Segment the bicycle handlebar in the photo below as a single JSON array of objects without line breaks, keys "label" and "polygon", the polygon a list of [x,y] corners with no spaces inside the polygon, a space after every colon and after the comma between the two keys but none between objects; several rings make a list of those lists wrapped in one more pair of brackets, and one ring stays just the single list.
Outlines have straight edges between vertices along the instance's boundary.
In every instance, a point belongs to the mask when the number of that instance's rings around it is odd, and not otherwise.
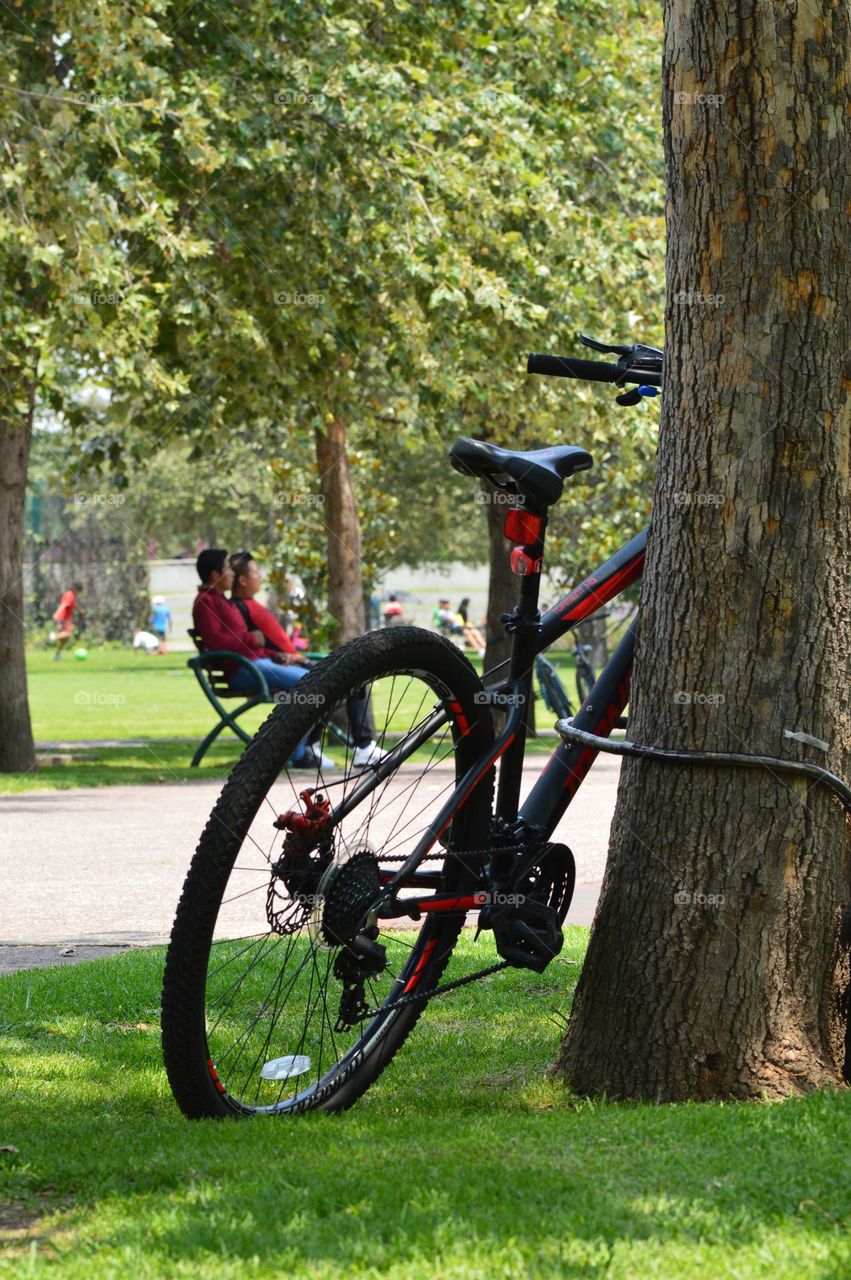
[{"label": "bicycle handlebar", "polygon": [[[645,348],[637,348],[615,363],[541,354],[530,354],[527,358],[527,373],[622,385],[628,383],[658,387],[662,386],[661,353]],[[634,366],[630,368],[630,358],[634,359]]]},{"label": "bicycle handlebar", "polygon": [[605,362],[541,354],[529,354],[527,361],[527,373],[610,383],[615,382],[621,372],[616,364]]}]

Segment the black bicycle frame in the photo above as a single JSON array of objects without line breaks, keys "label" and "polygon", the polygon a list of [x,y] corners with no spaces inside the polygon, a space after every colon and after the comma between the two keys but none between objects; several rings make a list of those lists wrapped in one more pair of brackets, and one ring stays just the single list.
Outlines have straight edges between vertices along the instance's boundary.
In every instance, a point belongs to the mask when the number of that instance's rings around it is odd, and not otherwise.
[{"label": "black bicycle frame", "polygon": [[[512,826],[550,838],[599,752],[588,746],[559,743],[522,806],[519,802],[534,658],[641,577],[648,536],[645,528],[541,617],[538,608],[540,572],[522,578],[520,602],[508,625],[514,634],[507,678],[486,688],[492,704],[507,710],[506,723],[490,751],[471,767],[397,872],[385,880],[388,899],[399,888],[425,881],[424,873],[414,878],[419,866],[488,771],[501,759],[496,816]],[[573,721],[577,728],[608,738],[628,703],[637,618],[633,620]],[[345,806],[354,805],[400,763],[396,751],[378,766],[377,776],[366,780],[351,793]],[[422,911],[466,909],[477,904],[471,900],[442,895],[416,903]],[[428,718],[428,733],[450,721],[448,710]],[[529,550],[533,560],[543,555],[543,535],[539,544]]]}]

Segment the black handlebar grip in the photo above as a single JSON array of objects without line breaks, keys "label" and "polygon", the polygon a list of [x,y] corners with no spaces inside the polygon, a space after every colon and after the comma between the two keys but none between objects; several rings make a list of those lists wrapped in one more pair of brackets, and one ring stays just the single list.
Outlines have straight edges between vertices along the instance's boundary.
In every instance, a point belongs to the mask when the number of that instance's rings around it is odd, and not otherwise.
[{"label": "black handlebar grip", "polygon": [[530,354],[527,359],[527,373],[608,383],[615,383],[621,372],[616,364],[605,362],[539,354]]}]

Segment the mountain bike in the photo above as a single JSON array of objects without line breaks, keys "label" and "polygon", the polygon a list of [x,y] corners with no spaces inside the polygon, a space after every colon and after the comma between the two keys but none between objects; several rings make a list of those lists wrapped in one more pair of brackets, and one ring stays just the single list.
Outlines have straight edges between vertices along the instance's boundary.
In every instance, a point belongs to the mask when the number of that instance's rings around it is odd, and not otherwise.
[{"label": "mountain bike", "polygon": [[[450,463],[465,475],[487,478],[505,494],[512,569],[521,579],[519,603],[503,620],[511,639],[510,659],[485,684],[458,648],[435,633],[404,624],[365,635],[343,646],[311,671],[272,713],[233,769],[204,830],[183,887],[166,960],[162,1009],[163,1055],[174,1096],[187,1117],[335,1111],[352,1105],[390,1062],[430,1001],[511,965],[540,973],[559,953],[575,880],[573,853],[551,837],[597,755],[598,744],[562,738],[521,803],[527,708],[536,656],[635,582],[642,574],[647,534],[645,529],[541,616],[538,601],[548,515],[568,479],[592,466],[591,454],[573,445],[518,452],[464,437],[451,448]],[[528,371],[616,384],[619,403],[632,404],[661,386],[662,352],[647,346],[611,346],[582,338],[616,362],[531,355]],[[636,625],[634,619],[571,722],[574,730],[601,743],[620,720],[629,695]],[[370,697],[382,757],[368,767],[354,768],[349,748],[333,730],[351,697]],[[476,970],[458,966],[452,952],[472,912],[479,931],[491,931],[500,960]],[[298,742],[315,738],[335,767],[296,772],[287,765]]]}]

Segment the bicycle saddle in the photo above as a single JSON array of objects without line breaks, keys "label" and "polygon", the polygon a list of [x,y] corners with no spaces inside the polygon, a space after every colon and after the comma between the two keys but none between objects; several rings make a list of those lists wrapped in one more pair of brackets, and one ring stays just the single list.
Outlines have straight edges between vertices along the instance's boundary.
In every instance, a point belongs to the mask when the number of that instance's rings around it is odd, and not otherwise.
[{"label": "bicycle saddle", "polygon": [[464,474],[485,477],[502,487],[511,484],[523,495],[538,505],[547,506],[555,504],[562,495],[564,480],[576,472],[591,468],[593,461],[591,455],[581,447],[561,446],[524,452],[506,450],[483,441],[464,437],[455,443],[450,453],[450,460],[453,467]]}]

